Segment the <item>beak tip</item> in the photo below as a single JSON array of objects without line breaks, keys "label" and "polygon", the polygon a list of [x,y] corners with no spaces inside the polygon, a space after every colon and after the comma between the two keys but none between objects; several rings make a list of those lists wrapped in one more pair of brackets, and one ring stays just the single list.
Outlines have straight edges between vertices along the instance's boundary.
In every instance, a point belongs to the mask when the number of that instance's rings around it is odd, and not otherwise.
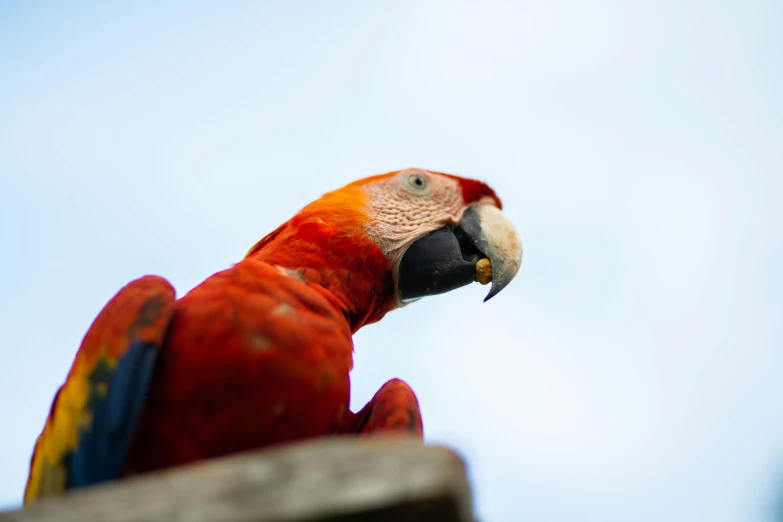
[{"label": "beak tip", "polygon": [[487,296],[483,300],[485,303],[491,299],[498,294],[508,285],[500,283],[496,284],[494,280],[492,286]]},{"label": "beak tip", "polygon": [[490,290],[485,298],[483,302],[487,302],[507,287],[515,277],[519,269],[521,262],[521,252],[519,256],[514,257],[513,262],[501,262],[499,259],[496,263],[498,270],[494,271]]}]

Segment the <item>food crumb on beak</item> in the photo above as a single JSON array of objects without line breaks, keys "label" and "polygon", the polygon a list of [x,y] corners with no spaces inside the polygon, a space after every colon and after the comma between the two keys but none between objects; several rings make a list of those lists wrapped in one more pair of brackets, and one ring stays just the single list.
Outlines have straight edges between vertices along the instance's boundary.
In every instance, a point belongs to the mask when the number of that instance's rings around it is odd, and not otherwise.
[{"label": "food crumb on beak", "polygon": [[490,259],[484,258],[478,261],[475,266],[475,280],[481,284],[481,285],[485,285],[491,282],[493,274]]}]

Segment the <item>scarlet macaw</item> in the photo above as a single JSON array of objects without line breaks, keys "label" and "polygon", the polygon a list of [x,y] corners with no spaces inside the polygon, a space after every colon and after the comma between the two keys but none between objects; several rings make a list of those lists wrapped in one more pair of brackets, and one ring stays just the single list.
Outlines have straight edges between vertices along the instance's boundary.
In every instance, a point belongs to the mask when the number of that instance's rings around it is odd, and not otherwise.
[{"label": "scarlet macaw", "polygon": [[518,272],[522,256],[521,242],[493,190],[480,181],[419,169],[408,169],[361,179],[314,201],[252,247],[242,262],[213,275],[178,300],[166,279],[149,275],[129,283],[110,300],[88,330],[64,384],[59,389],[34,450],[24,503],[75,488],[254,448],[337,433],[402,432],[422,437],[422,422],[417,399],[408,385],[397,378],[385,384],[359,413],[349,411],[349,372],[352,367],[352,333],[412,299],[453,290],[474,280],[478,260],[491,262],[492,287],[485,301],[503,289]]}]

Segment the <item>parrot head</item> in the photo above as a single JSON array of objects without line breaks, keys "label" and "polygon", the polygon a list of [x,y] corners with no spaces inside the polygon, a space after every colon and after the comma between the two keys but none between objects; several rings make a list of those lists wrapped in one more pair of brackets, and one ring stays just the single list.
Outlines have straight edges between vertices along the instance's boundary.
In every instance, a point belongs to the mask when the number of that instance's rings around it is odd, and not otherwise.
[{"label": "parrot head", "polygon": [[402,302],[430,295],[444,293],[475,281],[477,261],[489,258],[493,271],[492,287],[485,301],[499,293],[515,276],[520,266],[522,255],[521,243],[514,227],[501,211],[502,204],[491,188],[479,181],[418,169],[408,169],[357,182],[370,196],[368,203],[370,218],[367,231],[380,247],[389,262],[395,280],[398,299]]},{"label": "parrot head", "polygon": [[323,196],[303,209],[293,218],[260,241],[249,251],[248,256],[272,263],[289,275],[324,285],[342,301],[344,310],[351,313],[355,327],[379,320],[387,311],[424,296],[444,293],[477,280],[477,265],[481,261],[491,267],[492,286],[484,301],[489,300],[507,286],[518,272],[522,259],[522,245],[516,229],[503,213],[500,200],[489,186],[480,181],[417,168],[411,168],[361,179]]}]

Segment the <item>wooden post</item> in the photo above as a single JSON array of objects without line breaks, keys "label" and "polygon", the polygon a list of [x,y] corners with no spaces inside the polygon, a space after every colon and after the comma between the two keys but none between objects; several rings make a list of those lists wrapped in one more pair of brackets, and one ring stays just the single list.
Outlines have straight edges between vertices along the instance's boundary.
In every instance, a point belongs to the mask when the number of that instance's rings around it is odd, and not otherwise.
[{"label": "wooden post", "polygon": [[451,451],[407,439],[338,437],[297,444],[208,461],[163,472],[138,476],[106,485],[100,485],[42,501],[20,510],[0,513],[0,522],[283,522],[389,522],[398,520],[408,522],[467,522],[473,520],[470,492],[462,460]]}]

